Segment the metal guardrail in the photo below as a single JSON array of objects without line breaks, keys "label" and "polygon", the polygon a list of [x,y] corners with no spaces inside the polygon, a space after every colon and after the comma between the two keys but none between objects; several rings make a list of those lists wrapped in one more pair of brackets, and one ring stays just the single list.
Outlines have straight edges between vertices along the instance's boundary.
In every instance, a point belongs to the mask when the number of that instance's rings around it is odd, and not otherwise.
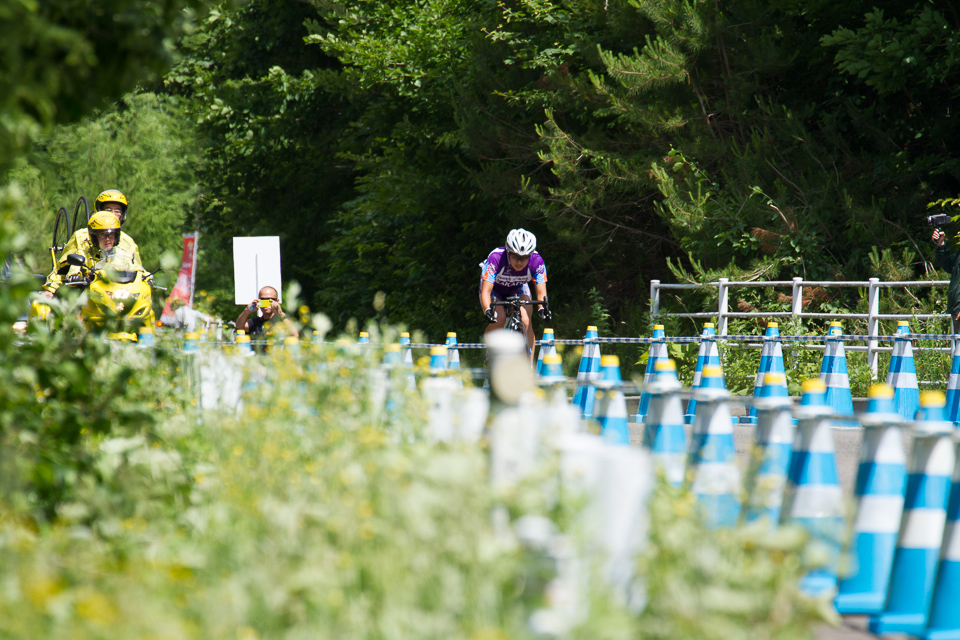
[{"label": "metal guardrail", "polygon": [[[772,318],[778,317],[796,319],[867,319],[867,347],[851,347],[851,350],[866,350],[868,365],[876,378],[879,353],[890,350],[878,346],[880,320],[915,320],[949,318],[948,314],[883,314],[879,312],[880,290],[886,288],[919,287],[947,287],[950,281],[882,281],[878,278],[871,278],[866,281],[809,281],[796,277],[787,281],[763,281],[741,282],[720,278],[715,282],[692,284],[667,284],[652,279],[650,286],[650,317],[717,318],[717,336],[726,336],[729,318],[749,318],[753,317]],[[802,294],[804,286],[859,288],[866,288],[868,296],[868,313],[820,313],[804,312]],[[787,312],[735,312],[729,310],[729,290],[739,288],[792,287],[791,311]],[[688,313],[660,311],[660,294],[663,289],[695,290],[715,287],[718,291],[718,307],[716,311]]]}]

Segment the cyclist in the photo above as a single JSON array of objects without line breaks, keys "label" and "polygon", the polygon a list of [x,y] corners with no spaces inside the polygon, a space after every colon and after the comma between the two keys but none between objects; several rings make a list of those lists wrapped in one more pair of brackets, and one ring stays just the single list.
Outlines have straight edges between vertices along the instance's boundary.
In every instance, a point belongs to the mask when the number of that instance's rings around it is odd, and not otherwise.
[{"label": "cyclist", "polygon": [[[530,282],[534,282],[537,300],[547,301],[547,275],[544,261],[537,251],[535,235],[519,227],[508,232],[505,245],[494,249],[481,264],[480,303],[485,316],[489,323],[484,333],[505,327],[506,315],[502,308],[492,306],[493,301],[519,295],[523,300],[531,300]],[[533,357],[534,337],[530,327],[530,312],[528,306],[522,306],[521,311],[531,361]],[[552,314],[547,306],[538,304],[538,314],[543,321],[552,320]]]},{"label": "cyclist", "polygon": [[134,264],[140,271],[144,271],[137,246],[131,237],[122,232],[121,228],[126,216],[128,201],[122,192],[112,189],[100,193],[95,202],[96,213],[91,217],[87,227],[76,231],[62,251],[59,262],[48,276],[43,288],[42,295],[51,298],[63,283],[63,277],[68,274],[76,275],[78,269],[67,264],[66,257],[73,253],[83,255],[90,269],[105,256],[105,252],[115,247],[119,247],[133,256]]}]

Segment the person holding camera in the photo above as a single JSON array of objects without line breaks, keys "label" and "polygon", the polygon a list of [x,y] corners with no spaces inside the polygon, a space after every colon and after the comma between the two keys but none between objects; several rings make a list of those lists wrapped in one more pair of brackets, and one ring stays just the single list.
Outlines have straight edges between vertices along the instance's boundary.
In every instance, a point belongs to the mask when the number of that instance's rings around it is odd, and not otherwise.
[{"label": "person holding camera", "polygon": [[941,229],[935,228],[932,235],[932,242],[934,243],[937,262],[941,268],[950,273],[950,283],[948,288],[947,305],[948,312],[952,320],[954,334],[956,334],[960,325],[960,251],[952,251],[945,246],[945,235]]},{"label": "person holding camera", "polygon": [[286,317],[279,302],[278,293],[274,287],[266,286],[260,289],[258,297],[245,307],[236,321],[236,329],[245,331],[250,336],[262,335],[269,332],[271,326],[282,322],[285,327],[285,333],[299,338],[299,334],[294,326]]}]

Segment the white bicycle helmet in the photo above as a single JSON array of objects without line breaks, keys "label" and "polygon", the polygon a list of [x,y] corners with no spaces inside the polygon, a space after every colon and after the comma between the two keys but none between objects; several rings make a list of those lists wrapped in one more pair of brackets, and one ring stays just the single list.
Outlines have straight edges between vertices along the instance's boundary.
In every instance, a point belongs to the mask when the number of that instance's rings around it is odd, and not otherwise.
[{"label": "white bicycle helmet", "polygon": [[531,233],[521,228],[510,231],[507,236],[506,243],[506,248],[511,252],[518,255],[525,256],[532,254],[536,248],[536,237]]}]

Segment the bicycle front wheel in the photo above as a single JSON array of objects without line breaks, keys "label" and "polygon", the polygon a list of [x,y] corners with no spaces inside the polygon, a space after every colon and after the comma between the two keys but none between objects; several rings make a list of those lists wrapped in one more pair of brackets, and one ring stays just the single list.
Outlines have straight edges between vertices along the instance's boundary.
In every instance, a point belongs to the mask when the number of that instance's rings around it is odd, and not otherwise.
[{"label": "bicycle front wheel", "polygon": [[527,336],[527,331],[522,321],[517,320],[509,323],[507,328],[520,334],[522,338],[527,355],[530,355],[531,350],[529,344]]}]

